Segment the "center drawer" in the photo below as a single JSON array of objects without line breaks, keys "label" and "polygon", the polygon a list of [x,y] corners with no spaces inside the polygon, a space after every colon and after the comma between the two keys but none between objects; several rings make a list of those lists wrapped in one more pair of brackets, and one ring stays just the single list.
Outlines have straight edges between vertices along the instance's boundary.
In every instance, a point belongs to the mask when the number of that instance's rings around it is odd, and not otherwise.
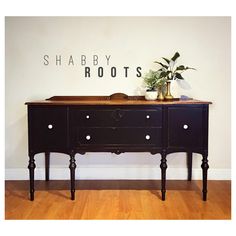
[{"label": "center drawer", "polygon": [[118,109],[109,109],[97,110],[99,109],[83,110],[77,109],[73,110],[74,116],[73,114],[74,120],[73,122],[75,126],[84,127],[162,127],[162,112],[161,108],[159,109],[145,109],[141,110],[131,109],[122,109],[116,108]]},{"label": "center drawer", "polygon": [[76,136],[76,143],[83,146],[84,145],[150,145],[161,146],[162,138],[162,128],[78,128]]}]

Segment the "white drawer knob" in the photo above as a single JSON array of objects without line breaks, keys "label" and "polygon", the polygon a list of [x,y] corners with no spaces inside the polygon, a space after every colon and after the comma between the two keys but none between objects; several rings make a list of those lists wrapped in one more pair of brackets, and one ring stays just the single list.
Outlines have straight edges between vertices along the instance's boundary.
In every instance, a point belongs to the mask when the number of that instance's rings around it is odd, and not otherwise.
[{"label": "white drawer knob", "polygon": [[52,123],[51,125],[50,123],[48,126],[48,129],[52,129],[53,127]]},{"label": "white drawer knob", "polygon": [[148,140],[151,138],[150,135],[146,135],[145,137],[147,141]]},{"label": "white drawer knob", "polygon": [[91,138],[90,134],[89,136],[88,134],[86,137],[86,140],[90,140]]},{"label": "white drawer knob", "polygon": [[146,119],[150,119],[150,115],[146,115]]},{"label": "white drawer knob", "polygon": [[86,115],[86,119],[90,119],[90,116],[88,115]]},{"label": "white drawer knob", "polygon": [[188,125],[184,124],[186,125],[183,125],[183,129],[186,129],[184,130],[188,129]]}]

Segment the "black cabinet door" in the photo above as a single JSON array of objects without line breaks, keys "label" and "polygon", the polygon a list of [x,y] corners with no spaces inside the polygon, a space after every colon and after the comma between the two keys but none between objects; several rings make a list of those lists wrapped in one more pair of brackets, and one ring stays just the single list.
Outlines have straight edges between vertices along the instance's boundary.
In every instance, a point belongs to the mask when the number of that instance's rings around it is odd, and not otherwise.
[{"label": "black cabinet door", "polygon": [[53,151],[65,151],[68,146],[67,117],[67,107],[51,106],[33,106],[29,108],[28,114],[29,124],[29,145],[30,151],[35,152],[43,152],[48,150]]},{"label": "black cabinet door", "polygon": [[167,136],[168,142],[168,147],[173,148],[199,148],[203,147],[203,134],[204,136],[203,127],[203,110],[201,106],[195,106],[197,107],[192,106],[188,107],[174,106],[172,107],[168,107],[168,111],[167,115],[168,119],[168,132]]}]

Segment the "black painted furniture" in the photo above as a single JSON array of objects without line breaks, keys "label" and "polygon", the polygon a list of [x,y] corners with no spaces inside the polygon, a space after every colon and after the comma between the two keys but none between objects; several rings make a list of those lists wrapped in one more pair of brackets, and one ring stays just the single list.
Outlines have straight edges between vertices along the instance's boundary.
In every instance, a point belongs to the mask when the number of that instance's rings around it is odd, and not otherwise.
[{"label": "black painted furniture", "polygon": [[75,200],[75,153],[83,154],[87,152],[110,152],[118,154],[125,152],[149,152],[153,154],[161,153],[161,173],[162,185],[161,189],[162,195],[162,200],[165,200],[166,186],[166,176],[167,162],[166,157],[169,153],[180,152],[186,152],[188,162],[188,180],[191,180],[192,170],[192,154],[193,152],[202,154],[203,188],[203,200],[207,200],[207,183],[208,157],[208,106],[211,102],[205,102],[194,100],[181,101],[177,99],[170,101],[147,101],[141,96],[129,96],[122,94],[116,94],[109,96],[86,96],[68,97],[56,96],[43,101],[27,102],[28,110],[29,167],[30,177],[30,199],[34,201],[34,174],[35,164],[34,155],[41,152],[45,153],[45,172],[46,180],[49,181],[49,172],[50,152],[58,152],[70,155],[70,162],[69,166],[71,175],[71,199]]}]

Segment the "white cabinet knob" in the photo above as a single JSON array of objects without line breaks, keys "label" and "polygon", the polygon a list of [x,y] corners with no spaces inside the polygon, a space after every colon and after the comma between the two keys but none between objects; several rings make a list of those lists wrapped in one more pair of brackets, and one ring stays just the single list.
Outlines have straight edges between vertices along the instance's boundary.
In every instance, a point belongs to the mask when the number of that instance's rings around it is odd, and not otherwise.
[{"label": "white cabinet knob", "polygon": [[186,129],[184,130],[188,129],[188,125],[184,124],[186,125],[183,125],[183,129]]},{"label": "white cabinet knob", "polygon": [[147,135],[145,136],[146,140],[150,140],[151,136],[150,138],[150,135]]},{"label": "white cabinet knob", "polygon": [[90,140],[91,138],[91,136],[90,135],[86,135],[86,140]]},{"label": "white cabinet knob", "polygon": [[52,123],[51,125],[50,123],[48,126],[48,129],[52,129],[53,127]]},{"label": "white cabinet knob", "polygon": [[146,119],[150,119],[150,115],[146,115]]},{"label": "white cabinet knob", "polygon": [[88,115],[86,115],[86,119],[90,119],[90,116]]}]

